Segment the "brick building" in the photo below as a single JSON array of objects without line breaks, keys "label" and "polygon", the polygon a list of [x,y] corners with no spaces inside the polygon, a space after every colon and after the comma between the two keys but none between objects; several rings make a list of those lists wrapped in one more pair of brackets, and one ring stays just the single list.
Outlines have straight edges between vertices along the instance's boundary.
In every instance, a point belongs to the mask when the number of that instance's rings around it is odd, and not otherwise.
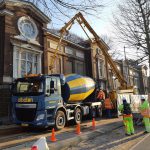
[{"label": "brick building", "polygon": [[[11,114],[10,86],[14,79],[24,76],[26,74],[34,74],[43,73],[47,74],[54,73],[64,73],[62,74],[76,73],[88,76],[92,78],[96,81],[98,87],[106,90],[117,89],[117,86],[119,86],[119,82],[115,79],[111,69],[106,60],[106,59],[101,50],[94,41],[91,44],[88,40],[80,44],[72,42],[69,40],[63,39],[55,62],[53,71],[51,72],[49,68],[51,59],[57,46],[59,40],[59,36],[53,33],[47,28],[47,24],[51,21],[47,16],[36,7],[32,3],[19,0],[0,0],[0,118],[9,114]],[[101,40],[103,46],[107,51],[109,49],[103,40]],[[121,72],[123,72],[121,67],[118,63],[118,67],[120,67]]]},{"label": "brick building", "polygon": [[45,55],[44,64],[45,62],[44,69],[46,74],[57,73],[61,73],[65,74],[76,73],[82,75],[87,75],[86,64],[86,53],[88,50],[84,47],[78,44],[72,42],[68,40],[63,39],[63,40],[61,43],[61,45],[58,51],[56,61],[54,61],[54,68],[51,73],[49,66],[51,62],[53,55],[58,44],[59,38],[61,38],[57,35],[52,33],[47,30],[45,37],[46,37],[45,46]]},{"label": "brick building", "polygon": [[[99,48],[95,42],[92,42],[90,48],[91,46],[91,54],[92,60],[91,58],[92,70],[92,78],[95,79],[96,82],[98,87],[102,89],[106,90],[107,86],[107,82],[108,84],[107,79],[108,79],[107,72],[107,64],[108,66],[105,56],[103,54],[102,50]],[[105,47],[105,50],[108,51],[108,46],[102,41],[101,41]]]},{"label": "brick building", "polygon": [[[59,36],[53,34],[47,29],[47,25],[51,20],[42,12],[36,7],[32,3],[18,0],[0,0],[0,99],[0,118],[4,116],[8,116],[11,112],[10,87],[12,82],[17,78],[24,76],[25,74],[29,74],[34,73],[32,74],[44,73],[48,74],[51,73],[49,69],[50,61],[58,42]],[[89,75],[91,70],[87,69],[91,61],[88,60],[89,56],[88,49],[78,44],[72,42],[68,40],[63,40],[62,43],[61,48],[58,54],[57,60],[55,63],[55,68],[52,73],[62,73],[66,74],[71,73],[77,73],[83,75]]]},{"label": "brick building", "polygon": [[139,65],[137,68],[139,72],[139,80],[140,78],[139,82],[140,80],[139,85],[139,93],[142,94],[148,94],[148,69],[146,65]]},{"label": "brick building", "polygon": [[51,20],[46,16],[38,9],[31,3],[21,1],[7,0],[0,1],[0,116],[4,116],[10,113],[10,95],[8,95],[10,85],[14,79],[20,77],[25,74],[32,73],[42,73],[42,63],[44,47],[44,42],[43,38],[44,33],[43,28],[46,27],[48,22]]},{"label": "brick building", "polygon": [[[85,62],[88,63],[88,67],[87,71],[90,71],[86,74],[95,80],[97,87],[102,89],[107,90],[108,88],[108,63],[105,56],[104,55],[101,49],[101,48],[98,47],[96,42],[94,41],[96,40],[92,40],[92,42],[88,40],[81,43],[84,47],[88,48],[87,49],[86,54],[87,55],[86,59],[89,59]],[[109,49],[108,45],[101,39],[100,41],[103,46],[103,49],[104,47],[107,52]]]},{"label": "brick building", "polygon": [[[148,78],[147,71],[148,69],[146,65],[141,65],[135,64],[133,60],[124,61],[122,60],[117,60],[119,61],[115,61],[118,68],[124,77],[124,78],[127,82],[127,85],[128,87],[133,86],[135,89],[137,93],[142,94],[147,94],[148,92]],[[120,86],[120,83],[119,83],[117,78],[115,77],[113,73],[112,72],[112,77],[113,87],[110,88],[117,90],[118,90]]]}]

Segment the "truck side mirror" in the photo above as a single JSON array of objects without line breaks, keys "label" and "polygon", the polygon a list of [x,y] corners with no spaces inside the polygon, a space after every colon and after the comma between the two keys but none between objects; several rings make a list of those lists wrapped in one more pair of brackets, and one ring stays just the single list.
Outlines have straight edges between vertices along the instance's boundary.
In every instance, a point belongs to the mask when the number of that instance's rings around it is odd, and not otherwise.
[{"label": "truck side mirror", "polygon": [[54,92],[54,81],[52,79],[50,82],[50,94],[53,94]]},{"label": "truck side mirror", "polygon": [[50,91],[51,90],[47,89],[46,93],[50,93]]}]

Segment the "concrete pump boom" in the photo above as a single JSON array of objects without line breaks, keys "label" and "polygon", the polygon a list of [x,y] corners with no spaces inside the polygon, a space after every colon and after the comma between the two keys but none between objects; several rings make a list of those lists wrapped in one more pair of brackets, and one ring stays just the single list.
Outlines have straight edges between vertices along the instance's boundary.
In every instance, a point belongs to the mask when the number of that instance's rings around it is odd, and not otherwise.
[{"label": "concrete pump boom", "polygon": [[[52,60],[51,61],[50,66],[50,70],[52,70],[54,65],[55,59],[56,59],[58,50],[64,35],[68,32],[74,23],[75,19],[77,21],[85,33],[91,41],[92,41],[86,32],[84,28],[86,27],[88,30],[94,37],[98,47],[101,49],[108,62],[112,69],[112,70],[118,79],[120,83],[122,89],[126,89],[127,88],[127,84],[125,80],[124,79],[124,78],[118,69],[115,63],[112,59],[107,50],[105,50],[106,46],[104,46],[103,42],[97,34],[86,20],[80,12],[78,13],[67,23],[65,25],[60,31],[60,39]],[[108,47],[107,48],[108,50]]]}]

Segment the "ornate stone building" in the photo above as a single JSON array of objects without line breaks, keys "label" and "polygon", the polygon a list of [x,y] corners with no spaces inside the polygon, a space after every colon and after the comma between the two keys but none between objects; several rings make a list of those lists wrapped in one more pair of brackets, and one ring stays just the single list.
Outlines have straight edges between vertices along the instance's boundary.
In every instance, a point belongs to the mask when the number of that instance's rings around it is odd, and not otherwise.
[{"label": "ornate stone building", "polygon": [[[59,41],[59,36],[53,34],[49,32],[47,28],[47,24],[51,21],[47,16],[36,7],[32,3],[19,0],[0,0],[0,117],[4,116],[8,116],[8,114],[11,114],[11,99],[10,90],[11,84],[14,80],[14,79],[22,77],[26,74],[31,74],[45,73],[47,74],[51,73],[49,69],[50,61],[53,54],[57,45],[58,39]],[[67,40],[63,40],[61,48],[58,54],[57,59],[55,62],[55,68],[52,73],[62,73],[66,74],[71,73],[77,73],[83,75],[87,75],[87,71],[86,57],[86,53],[87,49],[80,45]]]},{"label": "ornate stone building", "polygon": [[[130,86],[134,87],[136,91],[134,91],[138,94],[147,94],[148,92],[148,78],[147,71],[148,69],[146,65],[139,65],[135,64],[133,60],[128,60],[128,62],[121,60],[117,60],[119,61],[115,61],[118,68],[124,77],[124,78],[127,82],[127,86],[130,87]],[[118,90],[120,85],[120,82],[119,84],[118,80],[112,72],[112,79],[111,77],[113,87],[110,88],[117,90]]]},{"label": "ornate stone building", "polygon": [[63,40],[57,54],[56,60],[54,62],[54,67],[53,72],[51,72],[49,67],[51,63],[51,59],[54,55],[54,53],[58,44],[59,38],[61,37],[57,36],[59,35],[53,34],[47,30],[46,33],[45,38],[46,36],[45,47],[45,57],[44,64],[45,62],[44,69],[46,74],[57,73],[61,73],[65,74],[76,73],[82,75],[87,75],[86,72],[86,65],[85,61],[86,53],[87,49],[84,47],[78,44],[72,42],[68,40],[63,39]]},{"label": "ornate stone building", "polygon": [[[69,40],[63,40],[54,63],[54,68],[52,73],[49,68],[50,63],[58,43],[59,36],[50,32],[47,28],[47,24],[51,21],[47,16],[36,7],[32,3],[19,0],[0,0],[0,119],[4,116],[8,116],[11,112],[11,103],[10,86],[14,79],[22,77],[26,74],[34,74],[43,73],[47,74],[54,73],[62,73],[64,74],[75,73],[88,76],[94,79],[97,83],[97,87],[101,88],[105,90],[113,89],[117,89],[118,83],[113,74],[107,62],[107,60],[100,49],[95,42],[90,43],[89,41],[85,41],[79,44],[72,42]],[[102,39],[101,41],[105,50],[109,49],[105,42]],[[146,78],[144,74],[144,80],[146,83]],[[124,70],[120,67],[121,72]],[[143,77],[143,72],[140,76]]]},{"label": "ornate stone building", "polygon": [[[97,84],[98,88],[100,88],[106,90],[107,88],[107,82],[108,84],[107,79],[108,79],[107,70],[107,64],[108,66],[105,56],[103,54],[102,50],[97,46],[96,42],[92,42],[90,48],[91,46],[91,54],[92,60],[91,58],[92,70],[92,76],[95,80]],[[109,48],[108,47],[103,41],[101,41],[104,46],[106,51],[108,51]]]},{"label": "ornate stone building", "polygon": [[8,94],[9,86],[15,78],[21,77],[25,74],[34,73],[40,73],[42,72],[44,44],[44,32],[43,27],[44,29],[51,20],[46,16],[38,9],[31,3],[26,2],[22,1],[6,0],[1,0],[0,3],[0,116],[4,116],[11,112],[11,108],[10,97]]}]

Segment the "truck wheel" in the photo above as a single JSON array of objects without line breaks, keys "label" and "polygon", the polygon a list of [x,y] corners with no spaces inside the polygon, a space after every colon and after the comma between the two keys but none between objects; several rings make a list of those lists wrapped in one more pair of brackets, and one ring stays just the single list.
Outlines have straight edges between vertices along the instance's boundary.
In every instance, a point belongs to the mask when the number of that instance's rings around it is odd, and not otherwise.
[{"label": "truck wheel", "polygon": [[75,111],[74,120],[75,124],[81,123],[82,117],[82,113],[80,108],[77,108]]},{"label": "truck wheel", "polygon": [[63,111],[57,111],[55,122],[55,126],[56,130],[60,130],[60,129],[64,128],[64,127],[66,123],[66,119],[65,115]]}]

